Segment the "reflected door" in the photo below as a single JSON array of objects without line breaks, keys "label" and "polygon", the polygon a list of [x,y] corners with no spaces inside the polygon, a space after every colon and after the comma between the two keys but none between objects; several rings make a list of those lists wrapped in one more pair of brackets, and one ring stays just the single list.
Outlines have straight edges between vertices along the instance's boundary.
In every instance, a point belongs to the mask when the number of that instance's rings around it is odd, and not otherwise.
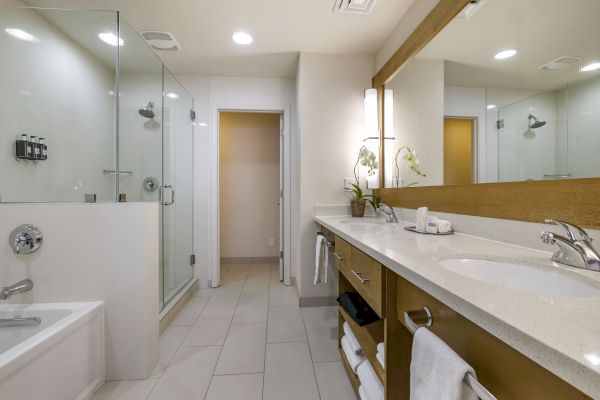
[{"label": "reflected door", "polygon": [[473,178],[474,174],[473,137],[474,137],[473,130],[474,123],[473,119],[451,118],[444,118],[444,185],[470,184],[474,182]]}]

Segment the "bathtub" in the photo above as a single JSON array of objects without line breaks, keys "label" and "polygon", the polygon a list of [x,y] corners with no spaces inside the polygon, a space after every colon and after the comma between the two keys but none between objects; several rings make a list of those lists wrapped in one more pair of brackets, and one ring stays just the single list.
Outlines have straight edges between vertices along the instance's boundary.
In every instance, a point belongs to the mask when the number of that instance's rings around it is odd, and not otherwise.
[{"label": "bathtub", "polygon": [[82,302],[80,303],[62,303],[16,304],[0,306],[0,318],[25,317],[40,317],[42,322],[39,326],[0,328],[0,399],[49,400],[82,400],[90,398],[95,390],[104,382],[104,315],[102,302]]}]

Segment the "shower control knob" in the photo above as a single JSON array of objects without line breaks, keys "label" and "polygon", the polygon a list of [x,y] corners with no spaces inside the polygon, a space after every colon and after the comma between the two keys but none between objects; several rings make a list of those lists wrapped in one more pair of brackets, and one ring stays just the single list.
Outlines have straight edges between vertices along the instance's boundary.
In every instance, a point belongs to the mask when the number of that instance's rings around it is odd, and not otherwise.
[{"label": "shower control knob", "polygon": [[149,192],[152,192],[156,191],[159,187],[159,182],[157,178],[153,177],[148,177],[144,179],[143,184],[144,189]]},{"label": "shower control knob", "polygon": [[30,224],[25,224],[19,226],[12,231],[9,239],[9,243],[16,255],[17,254],[27,254],[35,252],[40,248],[43,242],[43,236],[40,229]]}]

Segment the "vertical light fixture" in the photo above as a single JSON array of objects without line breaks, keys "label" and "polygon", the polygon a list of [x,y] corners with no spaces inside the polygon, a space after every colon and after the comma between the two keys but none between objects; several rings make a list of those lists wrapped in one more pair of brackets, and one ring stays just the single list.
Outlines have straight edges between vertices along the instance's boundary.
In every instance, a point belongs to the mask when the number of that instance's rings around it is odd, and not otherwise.
[{"label": "vertical light fixture", "polygon": [[[377,91],[378,89],[371,88],[364,91],[364,109],[365,131],[366,137],[363,141],[364,146],[370,151],[374,153],[377,157],[377,162],[379,162],[379,147],[380,143],[378,123]],[[367,176],[367,188],[372,189],[379,188],[379,178],[381,165],[372,176]]]},{"label": "vertical light fixture", "polygon": [[[394,137],[394,114],[393,116],[394,108],[394,95],[392,89],[384,89],[384,134],[387,138]],[[385,160],[387,160],[385,167],[385,178],[384,187],[388,188],[393,187],[393,163],[391,162],[393,158],[395,150],[395,146],[392,146],[392,143],[387,143],[384,149],[385,153]]]}]

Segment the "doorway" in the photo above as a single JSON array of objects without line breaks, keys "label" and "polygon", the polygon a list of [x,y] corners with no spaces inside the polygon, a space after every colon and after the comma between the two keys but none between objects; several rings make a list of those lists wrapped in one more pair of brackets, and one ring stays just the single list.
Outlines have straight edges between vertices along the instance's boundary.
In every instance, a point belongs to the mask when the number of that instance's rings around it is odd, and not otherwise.
[{"label": "doorway", "polygon": [[[221,111],[219,117],[219,263],[233,268],[237,264],[262,263],[278,264],[280,269],[280,280],[283,280],[282,256],[283,252],[283,204],[282,200],[283,188],[283,157],[282,114],[274,112]],[[220,267],[220,278],[225,269]]]},{"label": "doorway", "polygon": [[444,117],[444,136],[443,157],[444,185],[456,185],[476,183],[477,170],[477,162],[475,150],[476,146],[476,126],[477,120],[474,118]]}]

